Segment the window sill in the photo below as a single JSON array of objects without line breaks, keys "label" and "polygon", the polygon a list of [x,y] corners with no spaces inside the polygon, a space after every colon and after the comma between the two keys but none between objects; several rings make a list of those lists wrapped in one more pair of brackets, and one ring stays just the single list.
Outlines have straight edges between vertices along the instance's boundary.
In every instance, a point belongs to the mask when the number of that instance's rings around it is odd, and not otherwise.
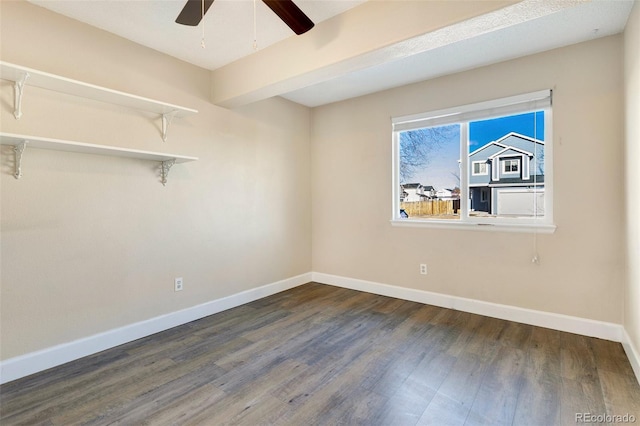
[{"label": "window sill", "polygon": [[542,224],[527,224],[505,223],[497,223],[493,224],[469,222],[434,220],[391,219],[391,226],[404,227],[433,228],[440,229],[453,229],[477,231],[508,232],[534,233],[545,234],[553,234],[556,229],[556,225]]}]

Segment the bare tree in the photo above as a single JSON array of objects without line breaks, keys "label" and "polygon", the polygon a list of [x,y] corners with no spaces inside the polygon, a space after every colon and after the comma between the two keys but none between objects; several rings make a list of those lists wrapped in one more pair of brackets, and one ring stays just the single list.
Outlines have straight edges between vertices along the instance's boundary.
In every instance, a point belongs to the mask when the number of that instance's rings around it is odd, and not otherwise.
[{"label": "bare tree", "polygon": [[460,183],[461,179],[460,178],[460,174],[459,170],[455,170],[457,171],[453,171],[449,173],[455,178],[456,182],[456,187],[458,188],[460,187]]},{"label": "bare tree", "polygon": [[399,172],[401,182],[409,182],[417,173],[428,165],[431,155],[439,149],[458,132],[457,125],[443,126],[411,130],[400,133],[399,153],[400,159],[400,168]]},{"label": "bare tree", "polygon": [[537,157],[535,160],[537,166],[537,170],[538,174],[544,176],[544,162],[545,154],[544,150],[541,150],[537,152]]}]

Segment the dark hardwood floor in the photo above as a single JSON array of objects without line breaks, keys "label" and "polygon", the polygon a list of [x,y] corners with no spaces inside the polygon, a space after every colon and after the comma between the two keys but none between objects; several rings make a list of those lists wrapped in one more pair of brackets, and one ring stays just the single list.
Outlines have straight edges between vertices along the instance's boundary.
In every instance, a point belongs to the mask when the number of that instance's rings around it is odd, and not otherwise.
[{"label": "dark hardwood floor", "polygon": [[163,424],[198,425],[317,425],[360,424],[369,425],[576,425],[576,412],[592,415],[632,415],[640,424],[640,388],[620,344],[356,291],[311,283],[91,356],[0,386],[0,424],[5,425],[34,424],[52,425]]}]

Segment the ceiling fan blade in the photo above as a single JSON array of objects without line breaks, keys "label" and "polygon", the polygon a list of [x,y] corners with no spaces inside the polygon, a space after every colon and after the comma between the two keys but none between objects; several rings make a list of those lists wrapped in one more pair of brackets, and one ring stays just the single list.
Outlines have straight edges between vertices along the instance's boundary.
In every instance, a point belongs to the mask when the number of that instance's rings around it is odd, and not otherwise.
[{"label": "ceiling fan blade", "polygon": [[203,18],[203,14],[206,13],[212,4],[214,0],[204,0],[204,13],[203,12],[203,0],[187,0],[187,2],[177,18],[175,22],[184,25],[193,26],[197,26]]},{"label": "ceiling fan blade", "polygon": [[314,24],[293,2],[292,0],[261,0],[277,15],[298,35],[302,34],[313,28]]}]

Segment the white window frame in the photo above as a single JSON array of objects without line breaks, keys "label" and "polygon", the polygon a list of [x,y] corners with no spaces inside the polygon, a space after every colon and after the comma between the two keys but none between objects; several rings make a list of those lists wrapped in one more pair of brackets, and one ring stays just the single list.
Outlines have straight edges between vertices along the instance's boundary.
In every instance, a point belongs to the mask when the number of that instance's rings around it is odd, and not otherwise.
[{"label": "white window frame", "polygon": [[[509,159],[505,159],[501,161],[502,165],[502,174],[507,175],[511,174],[512,175],[516,174],[520,174],[520,160],[511,158]],[[516,162],[517,168],[516,172],[511,170],[507,171],[506,168],[507,163],[511,164],[512,162]]]},{"label": "white window frame", "polygon": [[[484,161],[476,161],[472,162],[472,175],[475,176],[484,176],[488,175],[488,164]],[[476,173],[475,168],[476,164],[483,165],[484,165],[484,172],[480,172]]]},{"label": "white window frame", "polygon": [[[524,232],[553,233],[556,227],[553,221],[553,161],[551,89],[535,92],[430,112],[392,118],[392,208],[391,225],[396,226],[423,227],[436,228]],[[469,188],[468,123],[475,121],[525,113],[533,111],[543,111],[545,119],[545,132],[543,140],[545,141],[545,174],[544,191],[545,215],[541,217],[470,217],[469,212]],[[461,191],[460,196],[460,219],[424,219],[400,218],[399,181],[399,136],[401,132],[416,129],[441,126],[449,124],[460,124],[460,152],[468,155],[461,155],[460,170]]]}]

